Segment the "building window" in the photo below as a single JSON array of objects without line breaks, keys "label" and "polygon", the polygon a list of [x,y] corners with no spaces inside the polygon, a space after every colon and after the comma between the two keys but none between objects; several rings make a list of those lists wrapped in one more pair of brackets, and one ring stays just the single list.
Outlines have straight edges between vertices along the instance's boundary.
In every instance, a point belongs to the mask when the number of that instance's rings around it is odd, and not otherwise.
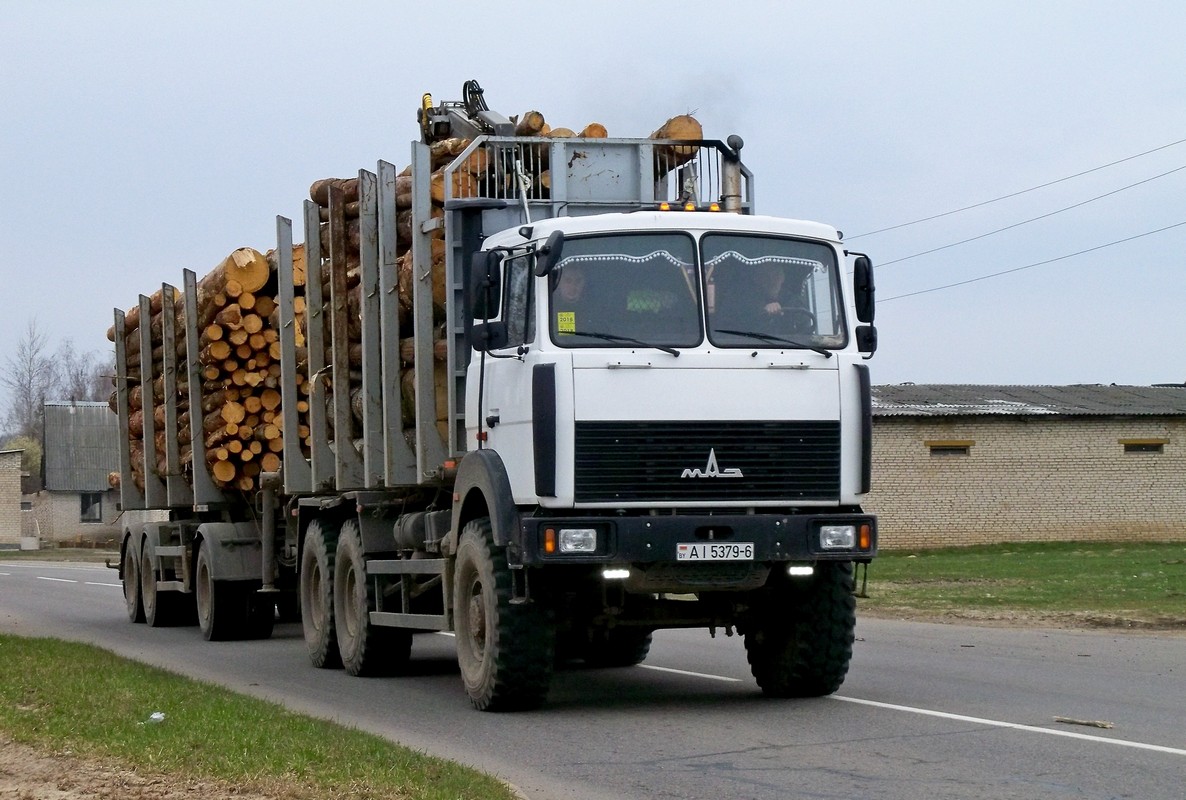
[{"label": "building window", "polygon": [[1166,439],[1123,439],[1118,441],[1123,447],[1125,453],[1162,453],[1164,450],[1164,445],[1170,440]]},{"label": "building window", "polygon": [[80,522],[102,522],[102,493],[94,492],[85,492],[80,494],[81,502]]},{"label": "building window", "polygon": [[966,456],[970,455],[970,449],[974,444],[974,440],[930,440],[923,443],[928,448],[930,455],[934,457],[957,456]]}]

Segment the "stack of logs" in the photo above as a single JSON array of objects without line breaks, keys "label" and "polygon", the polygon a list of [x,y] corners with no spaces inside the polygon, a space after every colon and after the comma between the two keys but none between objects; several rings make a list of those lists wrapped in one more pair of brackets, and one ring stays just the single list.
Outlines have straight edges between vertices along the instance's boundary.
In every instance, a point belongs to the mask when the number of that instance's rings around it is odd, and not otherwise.
[{"label": "stack of logs", "polygon": [[[251,491],[260,472],[279,470],[282,445],[279,327],[272,322],[277,305],[275,268],[266,256],[251,248],[240,248],[197,282],[198,375],[201,382],[201,442],[192,441],[190,420],[196,415],[189,402],[184,303],[179,295],[174,305],[178,424],[176,431],[165,430],[165,386],[163,374],[163,304],[160,290],[151,296],[149,328],[153,350],[150,360],[157,476],[167,477],[166,445],[168,436],[178,440],[184,477],[192,484],[193,450],[197,446],[217,486]],[[126,314],[123,334],[126,355],[129,414],[128,429],[134,483],[142,491],[144,487],[144,401],[140,382],[144,361],[140,346],[140,314],[138,305]],[[303,250],[297,247],[294,254],[294,280],[304,283]],[[115,341],[115,327],[108,330],[108,339]]]},{"label": "stack of logs", "polygon": [[[251,491],[257,487],[259,473],[279,470],[283,446],[283,421],[281,410],[277,261],[274,251],[264,255],[250,248],[239,248],[197,283],[202,441],[192,442],[187,381],[184,305],[179,295],[176,302],[178,431],[165,431],[162,365],[162,292],[151,295],[149,324],[154,351],[151,357],[157,476],[167,476],[166,436],[178,438],[184,476],[191,485],[195,443],[217,487]],[[316,180],[309,195],[320,208],[322,223],[320,266],[311,272],[320,279],[327,321],[330,289],[328,198],[331,187],[343,190],[347,228],[345,265],[349,315],[350,392],[356,425],[361,425],[361,351],[358,194],[358,178]],[[403,427],[410,443],[414,438],[414,346],[411,337],[413,272],[411,263],[412,183],[410,166],[396,178],[397,259]],[[123,334],[126,352],[129,411],[128,431],[134,483],[144,491],[143,399],[141,395],[140,311],[137,305],[126,314]],[[296,437],[306,458],[312,445],[308,415],[312,385],[306,351],[306,254],[301,244],[293,247],[293,272],[299,427]],[[437,394],[436,423],[443,438],[447,430],[447,394],[445,314],[446,292],[444,229],[432,233],[432,270],[434,333],[434,372]],[[453,174],[452,197],[478,196],[496,173],[485,149],[478,149]],[[443,216],[445,167],[471,144],[467,139],[444,139],[431,144],[433,217]],[[605,127],[594,122],[580,131],[550,127],[539,112],[533,110],[516,119],[515,136],[606,138]],[[701,140],[701,126],[692,116],[676,116],[650,135],[652,139]],[[656,148],[656,170],[665,173],[694,157],[695,146]],[[550,184],[546,161],[547,146],[540,144],[531,197],[546,197]],[[332,364],[327,330],[324,364]],[[327,403],[332,403],[333,385],[326,376]],[[112,486],[118,486],[119,475],[112,473]],[[357,431],[342,432],[353,440]],[[114,326],[107,337],[115,342]]]}]

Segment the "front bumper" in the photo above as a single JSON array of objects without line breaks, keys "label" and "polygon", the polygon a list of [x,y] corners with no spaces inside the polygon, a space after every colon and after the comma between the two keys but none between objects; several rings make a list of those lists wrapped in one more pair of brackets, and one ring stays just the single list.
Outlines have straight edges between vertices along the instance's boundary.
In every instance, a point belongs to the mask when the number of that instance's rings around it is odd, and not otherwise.
[{"label": "front bumper", "polygon": [[[664,515],[626,516],[521,517],[518,541],[512,542],[508,556],[512,565],[539,566],[550,564],[645,564],[677,562],[677,545],[691,543],[752,543],[754,563],[836,561],[869,561],[877,554],[877,520],[871,514],[821,514]],[[582,553],[545,552],[549,528],[554,532],[563,528],[587,528],[597,531],[597,546],[592,552]],[[820,542],[820,528],[838,525],[867,526],[864,537],[859,536],[851,549],[824,549]]]}]

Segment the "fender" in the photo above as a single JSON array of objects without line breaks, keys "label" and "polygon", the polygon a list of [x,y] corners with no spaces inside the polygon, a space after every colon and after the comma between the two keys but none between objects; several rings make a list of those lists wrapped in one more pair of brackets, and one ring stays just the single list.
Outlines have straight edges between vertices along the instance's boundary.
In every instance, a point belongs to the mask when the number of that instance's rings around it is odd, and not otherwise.
[{"label": "fender", "polygon": [[[141,555],[145,552],[150,553],[155,559],[155,551],[163,539],[169,540],[169,531],[174,527],[174,523],[148,523],[143,526],[143,541]],[[162,528],[166,532],[162,536]]]},{"label": "fender", "polygon": [[495,546],[505,546],[519,539],[519,514],[514,502],[508,475],[500,456],[495,451],[482,449],[469,452],[462,459],[459,465],[454,487],[454,501],[450,533],[445,544],[448,551],[455,550],[461,530],[472,519],[488,516],[491,523]]},{"label": "fender", "polygon": [[[262,580],[262,543],[259,530],[253,522],[207,522],[198,526],[195,547],[201,541],[207,541],[212,580]],[[196,564],[197,554],[195,549],[194,560]]]}]

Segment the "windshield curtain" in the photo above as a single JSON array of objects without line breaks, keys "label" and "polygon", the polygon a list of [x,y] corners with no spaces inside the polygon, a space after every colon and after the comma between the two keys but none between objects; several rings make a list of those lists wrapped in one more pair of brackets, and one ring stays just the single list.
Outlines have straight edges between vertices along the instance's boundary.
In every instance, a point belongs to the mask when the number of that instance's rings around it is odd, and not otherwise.
[{"label": "windshield curtain", "polygon": [[714,345],[730,347],[807,347],[842,348],[846,343],[846,330],[840,297],[838,268],[834,249],[821,243],[771,236],[735,234],[707,234],[700,240],[708,309],[709,339]]},{"label": "windshield curtain", "polygon": [[649,233],[565,238],[562,258],[551,275],[549,324],[552,341],[564,347],[633,347],[651,345],[694,348],[702,339],[699,282],[696,275],[694,239],[683,233]]}]

